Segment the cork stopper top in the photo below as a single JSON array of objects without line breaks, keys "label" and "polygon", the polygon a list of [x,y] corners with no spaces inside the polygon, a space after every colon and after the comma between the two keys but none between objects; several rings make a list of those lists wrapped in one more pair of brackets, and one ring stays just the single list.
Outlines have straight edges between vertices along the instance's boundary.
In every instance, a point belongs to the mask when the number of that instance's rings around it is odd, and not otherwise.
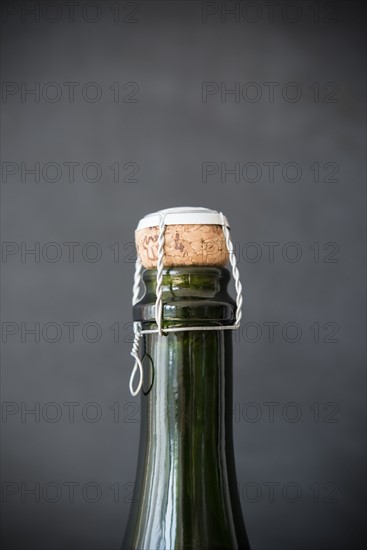
[{"label": "cork stopper top", "polygon": [[202,207],[178,207],[161,210],[147,215],[139,221],[135,234],[136,245],[138,256],[143,266],[148,269],[157,268],[159,236],[163,227],[164,242],[163,251],[164,251],[163,262],[164,267],[199,265],[223,266],[227,263],[229,255],[223,230],[223,225],[229,228],[228,221],[222,213]]}]

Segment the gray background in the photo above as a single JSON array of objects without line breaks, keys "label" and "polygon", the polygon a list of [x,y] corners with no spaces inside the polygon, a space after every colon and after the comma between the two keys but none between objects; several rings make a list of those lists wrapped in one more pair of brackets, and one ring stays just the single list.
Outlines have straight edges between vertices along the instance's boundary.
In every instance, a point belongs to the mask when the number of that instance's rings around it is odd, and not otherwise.
[{"label": "gray background", "polygon": [[[33,3],[12,2],[7,9],[15,15],[3,15],[2,79],[15,94],[2,97],[3,300],[2,435],[3,536],[5,549],[96,550],[119,549],[127,518],[138,449],[139,401],[129,395],[131,328],[132,243],[135,226],[144,214],[167,206],[198,205],[222,210],[230,220],[245,292],[244,329],[234,348],[234,431],[237,472],[247,529],[253,550],[363,548],[364,465],[364,314],[364,190],[363,131],[364,109],[364,10],[359,2],[294,2],[275,5],[273,21],[266,3],[228,3],[238,9],[248,5],[242,16],[221,14],[224,3],[211,3],[206,23],[201,2],[96,3],[97,9],[80,2],[71,23],[65,4],[43,2],[39,22],[23,11]],[[202,166],[206,162],[261,166],[262,175],[258,182],[250,170],[248,178],[213,174],[203,183]],[[215,82],[228,88],[254,82],[262,94],[257,101],[249,101],[256,88],[244,88],[245,99],[215,94],[202,101],[202,82]],[[85,99],[80,91],[87,82],[95,82],[103,94],[97,102]],[[89,162],[99,163],[101,181],[90,182],[81,167]],[[40,162],[40,182],[22,171],[22,161],[29,167]],[[40,84],[39,102],[20,92],[22,84],[28,88]],[[130,169],[129,161],[139,166],[135,182],[123,181]],[[74,101],[69,100],[64,82],[77,82]],[[40,323],[40,342],[23,330]],[[271,182],[264,161],[280,163]],[[294,81],[302,94],[298,101],[289,101],[296,88],[282,88]],[[24,254],[24,247],[40,246],[40,258]],[[279,82],[272,102],[264,82]],[[71,182],[64,162],[79,162]],[[121,176],[115,184],[110,166],[120,162]],[[70,342],[66,322],[76,321],[74,342]],[[337,164],[336,182],[327,181],[331,162]],[[110,85],[120,84],[119,102],[114,102]],[[74,261],[69,257],[66,242],[76,242]],[[129,82],[139,89],[132,104],[125,96],[134,89]],[[69,419],[67,402],[74,402],[75,419]],[[278,322],[271,342],[267,322]],[[65,483],[77,483],[73,500]],[[297,163],[301,176],[297,179],[289,162]],[[319,182],[310,167],[319,162]],[[269,255],[269,242],[275,243],[273,262]],[[50,101],[56,89],[63,90],[57,101]],[[25,412],[39,406],[39,417]],[[120,329],[115,343],[112,325]],[[269,482],[274,488],[274,498],[269,497]],[[330,96],[329,81],[337,91]],[[97,250],[102,257],[91,262]]]}]

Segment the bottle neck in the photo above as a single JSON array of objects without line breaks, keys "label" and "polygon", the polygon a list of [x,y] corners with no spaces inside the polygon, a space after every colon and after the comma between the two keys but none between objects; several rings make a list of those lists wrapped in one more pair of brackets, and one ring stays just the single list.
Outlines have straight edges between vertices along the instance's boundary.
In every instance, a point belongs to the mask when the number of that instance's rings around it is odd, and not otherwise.
[{"label": "bottle neck", "polygon": [[[234,462],[232,432],[232,336],[229,330],[170,332],[165,335],[147,334],[143,336],[143,354],[144,382],[141,400],[141,437],[134,499],[137,501],[131,518],[128,539],[133,540],[136,548],[248,548],[238,495]],[[234,301],[227,295],[228,272],[224,269],[198,267],[168,270],[163,275],[164,319],[167,327],[186,323],[216,325],[233,323],[235,311]],[[135,316],[148,325],[154,323],[155,272],[145,272],[146,294],[141,302],[135,306]]]},{"label": "bottle neck", "polygon": [[[230,278],[229,270],[223,268],[190,266],[163,270],[162,288],[163,322],[165,327],[186,324],[208,325],[233,324],[235,320],[235,302],[228,293],[228,285]],[[134,306],[133,314],[134,320],[144,323],[151,323],[155,321],[156,283],[157,270],[146,270],[143,275],[146,291],[139,303]]]}]

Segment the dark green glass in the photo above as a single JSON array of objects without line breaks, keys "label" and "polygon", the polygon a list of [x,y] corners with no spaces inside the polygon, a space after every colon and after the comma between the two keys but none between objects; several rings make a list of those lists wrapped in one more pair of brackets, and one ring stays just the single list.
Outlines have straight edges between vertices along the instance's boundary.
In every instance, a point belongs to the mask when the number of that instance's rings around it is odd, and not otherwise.
[{"label": "dark green glass", "polygon": [[[241,509],[236,478],[232,432],[232,330],[208,331],[169,332],[162,336],[152,334],[142,335],[141,352],[143,356],[144,382],[141,397],[141,425],[139,455],[133,501],[122,548],[127,550],[232,549],[248,550],[249,546]],[[226,290],[230,276],[225,268],[191,267],[166,269],[163,276],[163,327],[198,325],[214,326],[234,324],[236,305]],[[142,300],[134,306],[134,320],[142,322],[142,329],[154,328],[156,270],[146,270],[143,276],[146,292]]]}]

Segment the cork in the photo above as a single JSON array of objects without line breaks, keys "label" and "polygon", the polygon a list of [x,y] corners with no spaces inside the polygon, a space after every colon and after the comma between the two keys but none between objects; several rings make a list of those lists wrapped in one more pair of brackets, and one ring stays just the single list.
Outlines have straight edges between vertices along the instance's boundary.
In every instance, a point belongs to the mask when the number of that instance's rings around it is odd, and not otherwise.
[{"label": "cork", "polygon": [[[163,262],[165,267],[196,265],[197,266],[223,266],[227,263],[229,256],[221,225],[201,224],[172,224],[165,227],[164,257]],[[144,267],[148,269],[157,268],[159,228],[158,226],[140,228],[135,231],[135,237],[138,256]]]}]

